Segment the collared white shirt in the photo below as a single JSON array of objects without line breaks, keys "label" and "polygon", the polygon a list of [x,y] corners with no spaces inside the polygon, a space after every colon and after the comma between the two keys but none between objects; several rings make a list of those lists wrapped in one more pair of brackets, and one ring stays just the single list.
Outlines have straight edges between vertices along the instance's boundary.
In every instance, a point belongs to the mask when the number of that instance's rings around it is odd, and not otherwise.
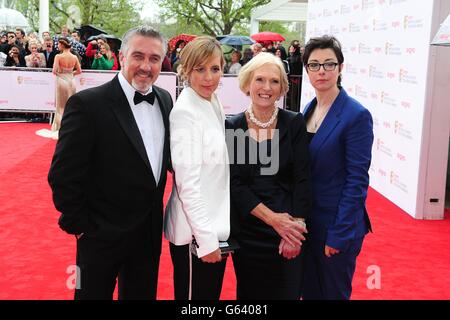
[{"label": "collared white shirt", "polygon": [[[121,72],[119,72],[118,79],[128,101],[143,140],[147,155],[152,168],[154,177],[157,184],[158,184],[160,178],[162,166],[165,133],[164,122],[158,101],[156,97],[153,106],[146,101],[143,101],[136,105],[134,103],[134,96],[136,91],[132,86],[125,78]],[[152,91],[152,86],[146,93],[147,95]]]}]

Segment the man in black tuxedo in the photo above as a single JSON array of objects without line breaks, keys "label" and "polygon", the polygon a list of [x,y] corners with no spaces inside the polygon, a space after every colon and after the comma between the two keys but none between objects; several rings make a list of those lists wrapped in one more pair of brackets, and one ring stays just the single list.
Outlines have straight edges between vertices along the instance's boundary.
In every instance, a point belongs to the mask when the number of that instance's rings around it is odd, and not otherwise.
[{"label": "man in black tuxedo", "polygon": [[62,213],[58,223],[63,230],[77,237],[77,265],[79,269],[75,299],[112,299],[117,279],[119,299],[156,299],[157,279],[162,237],[163,197],[169,163],[169,114],[172,107],[172,99],[167,91],[153,85],[159,75],[165,54],[166,42],[160,33],[148,27],[139,27],[130,30],[124,35],[120,54],[121,72],[111,81],[101,86],[79,92],[68,100],[63,118],[58,141],[48,177],[52,189],[55,206]]}]

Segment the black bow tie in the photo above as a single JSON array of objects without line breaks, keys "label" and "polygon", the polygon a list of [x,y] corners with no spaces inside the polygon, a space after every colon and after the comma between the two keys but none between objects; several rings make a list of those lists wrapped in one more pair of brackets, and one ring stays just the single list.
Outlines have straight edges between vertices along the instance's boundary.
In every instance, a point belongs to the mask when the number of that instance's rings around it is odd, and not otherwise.
[{"label": "black bow tie", "polygon": [[136,91],[133,100],[135,105],[136,105],[143,101],[146,101],[153,106],[155,98],[155,94],[153,91],[146,95],[141,94],[140,92]]}]

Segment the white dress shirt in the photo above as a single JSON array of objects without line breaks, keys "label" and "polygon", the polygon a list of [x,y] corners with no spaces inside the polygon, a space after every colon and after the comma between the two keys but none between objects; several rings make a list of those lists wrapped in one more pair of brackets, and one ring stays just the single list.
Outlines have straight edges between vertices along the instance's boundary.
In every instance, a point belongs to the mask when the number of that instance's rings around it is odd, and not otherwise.
[{"label": "white dress shirt", "polygon": [[[156,183],[158,184],[160,178],[162,165],[165,132],[164,123],[158,101],[156,97],[153,106],[146,101],[143,101],[136,105],[134,103],[134,97],[136,90],[125,78],[121,72],[119,72],[118,79],[129,103],[135,120],[139,129],[153,173]],[[152,91],[152,86],[146,93],[147,95]]]}]

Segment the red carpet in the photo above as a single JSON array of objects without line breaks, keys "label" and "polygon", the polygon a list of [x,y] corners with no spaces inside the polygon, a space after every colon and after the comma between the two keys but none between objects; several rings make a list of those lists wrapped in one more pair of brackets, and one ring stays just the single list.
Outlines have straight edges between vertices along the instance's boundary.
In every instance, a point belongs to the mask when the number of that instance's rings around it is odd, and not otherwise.
[{"label": "red carpet", "polygon": [[[46,127],[42,124],[0,124],[0,299],[72,299],[74,291],[67,289],[66,282],[71,275],[66,273],[67,268],[75,262],[75,241],[72,237],[60,231],[57,225],[58,213],[53,207],[50,190],[46,178],[55,144],[55,142],[35,135],[36,130]],[[367,237],[359,259],[355,277],[353,299],[450,299],[450,252],[447,247],[450,242],[450,218],[447,213],[444,221],[422,221],[414,220],[376,192],[370,189],[368,207],[375,232]],[[167,244],[164,240],[160,271],[158,299],[173,299],[172,276],[172,268]],[[235,280],[231,260],[228,264],[222,296],[223,299],[235,299]],[[366,269],[371,266],[379,267],[381,274],[381,289],[367,289],[366,283],[369,276]]]}]

